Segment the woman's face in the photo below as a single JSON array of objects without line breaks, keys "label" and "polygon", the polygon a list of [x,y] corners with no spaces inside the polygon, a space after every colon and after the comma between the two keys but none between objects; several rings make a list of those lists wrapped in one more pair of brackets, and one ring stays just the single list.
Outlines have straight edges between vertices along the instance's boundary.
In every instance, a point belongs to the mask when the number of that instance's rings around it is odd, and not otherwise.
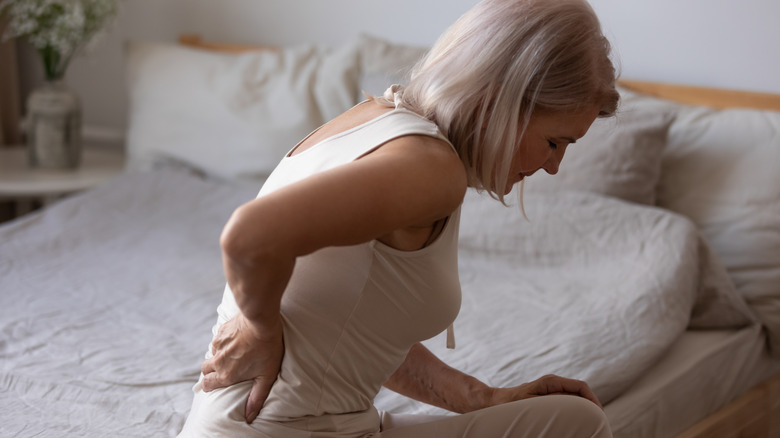
[{"label": "woman's face", "polygon": [[523,137],[513,158],[505,194],[509,193],[514,185],[542,168],[550,174],[556,174],[567,147],[585,134],[599,114],[598,108],[587,108],[573,112],[538,112],[532,115]]}]

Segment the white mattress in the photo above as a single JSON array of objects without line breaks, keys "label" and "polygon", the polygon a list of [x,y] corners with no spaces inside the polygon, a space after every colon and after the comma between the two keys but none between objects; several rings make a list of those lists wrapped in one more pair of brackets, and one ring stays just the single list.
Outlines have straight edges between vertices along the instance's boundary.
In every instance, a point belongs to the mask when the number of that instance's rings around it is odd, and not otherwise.
[{"label": "white mattress", "polygon": [[[224,285],[218,242],[219,232],[233,209],[254,196],[258,188],[200,178],[187,171],[167,168],[158,171],[124,175],[97,189],[66,200],[44,211],[0,227],[0,436],[45,437],[174,436],[182,426],[192,399],[190,388],[195,383]],[[606,408],[618,434],[626,436],[668,436],[663,433],[684,429],[720,400],[729,399],[772,372],[771,364],[760,358],[761,347],[758,334],[749,331],[686,332],[668,356],[648,372],[647,368],[661,359],[669,345],[684,329],[678,318],[672,325],[680,332],[656,331],[646,319],[638,326],[631,317],[619,327],[636,331],[609,340],[640,343],[645,353],[607,360],[583,347],[578,350],[600,383],[596,390],[617,398]],[[539,221],[543,206],[528,198],[537,231],[551,225],[560,235],[561,225],[574,225],[573,232],[625,209],[615,202],[594,197],[572,197],[590,214],[560,222]],[[649,315],[651,303],[662,303],[662,314],[687,315],[678,308],[702,300],[700,290],[665,297],[659,282],[652,286],[657,295],[650,300],[631,290],[627,292]],[[542,245],[515,245],[503,236],[485,236],[478,228],[474,233],[464,232],[463,241],[471,244],[497,238],[499,251],[522,246],[549,259],[573,263],[578,260],[562,253],[542,252]],[[491,337],[468,325],[469,311],[464,309],[455,332],[462,347],[486,341]],[[538,354],[527,362],[542,368],[568,347],[563,335],[560,348]],[[476,296],[465,291],[482,270],[471,272],[471,265],[463,267],[464,307]],[[683,411],[675,404],[699,390],[716,391]],[[515,360],[504,355],[472,364],[481,370]],[[494,263],[485,265],[476,258],[463,257],[497,278],[500,270]],[[555,326],[570,333],[576,329],[576,308],[571,317]],[[593,267],[612,262],[589,253],[579,254]],[[719,313],[734,309],[727,296],[721,295]],[[672,225],[666,220],[647,220],[645,231],[657,231],[654,224]],[[545,301],[543,280],[530,282]],[[544,208],[564,208],[565,195]],[[512,332],[506,330],[494,339],[513,340]],[[602,233],[598,243],[603,246],[615,238]],[[561,363],[562,369],[577,370],[577,362]],[[464,210],[463,223],[467,226],[475,217]],[[636,220],[641,207],[625,207]],[[718,385],[707,385],[706,375],[717,376]],[[648,334],[653,332],[671,340],[665,344]],[[593,326],[586,332],[598,338],[600,328]],[[512,285],[512,278],[500,277],[503,286]],[[582,347],[589,337],[583,335],[576,340]],[[495,375],[507,376],[509,367]],[[687,386],[687,380],[705,388]],[[636,427],[648,434],[635,435]],[[607,282],[604,290],[616,291]],[[620,378],[609,377],[620,370]],[[651,249],[641,248],[645,257]]]}]

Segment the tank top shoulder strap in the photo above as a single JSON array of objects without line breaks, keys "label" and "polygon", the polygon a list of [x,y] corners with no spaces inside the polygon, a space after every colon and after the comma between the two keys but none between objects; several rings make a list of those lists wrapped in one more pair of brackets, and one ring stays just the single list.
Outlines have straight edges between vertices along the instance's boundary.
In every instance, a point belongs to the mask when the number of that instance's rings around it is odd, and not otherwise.
[{"label": "tank top shoulder strap", "polygon": [[397,107],[392,110],[366,122],[327,138],[301,152],[285,156],[266,181],[259,195],[263,195],[309,176],[353,161],[375,150],[390,141],[407,135],[422,135],[437,138],[447,142],[457,155],[456,150],[435,123],[409,110]]},{"label": "tank top shoulder strap", "polygon": [[395,106],[393,110],[362,124],[334,136],[323,142],[339,141],[339,155],[345,155],[346,161],[351,161],[364,155],[392,140],[407,135],[423,135],[437,138],[446,142],[457,155],[456,149],[435,123],[422,116],[399,105],[402,87],[398,85],[392,85],[383,93],[383,99]]},{"label": "tank top shoulder strap", "polygon": [[436,138],[445,141],[455,151],[453,146],[434,123],[411,111],[401,108],[397,108],[359,127],[361,132],[345,137],[346,142],[339,145],[349,157],[350,161],[356,159],[389,142],[400,137],[411,135],[422,135]]}]

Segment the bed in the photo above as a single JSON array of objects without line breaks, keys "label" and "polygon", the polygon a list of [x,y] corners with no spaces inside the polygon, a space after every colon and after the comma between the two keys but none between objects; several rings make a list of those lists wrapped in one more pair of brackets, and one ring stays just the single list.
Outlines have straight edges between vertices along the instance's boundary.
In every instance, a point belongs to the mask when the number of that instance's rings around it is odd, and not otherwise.
[{"label": "bed", "polygon": [[[622,106],[616,119],[601,120],[568,152],[559,176],[536,175],[528,180],[524,193],[525,218],[515,202],[508,208],[470,190],[463,206],[460,252],[463,307],[455,323],[456,349],[446,349],[443,334],[425,342],[447,362],[494,385],[520,384],[549,372],[587,380],[602,401],[616,437],[679,437],[778,436],[780,432],[780,151],[780,96],[622,81]],[[135,41],[126,46],[128,90],[131,101],[126,172],[102,185],[0,226],[0,436],[176,436],[186,417],[224,283],[217,237],[234,207],[253,198],[278,159],[304,134],[362,99],[362,90],[373,94],[398,81],[425,51],[363,35],[340,47],[301,46],[266,48],[208,43],[187,35],[177,44]],[[397,413],[448,414],[383,390],[376,400],[378,408]]]}]

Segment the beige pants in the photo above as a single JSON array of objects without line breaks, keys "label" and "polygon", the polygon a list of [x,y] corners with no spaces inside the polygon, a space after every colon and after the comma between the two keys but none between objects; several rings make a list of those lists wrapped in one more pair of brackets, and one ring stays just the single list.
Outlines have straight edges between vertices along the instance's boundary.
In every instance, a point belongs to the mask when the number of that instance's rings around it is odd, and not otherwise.
[{"label": "beige pants", "polygon": [[207,393],[196,391],[191,412],[179,438],[212,437],[293,438],[487,438],[552,437],[556,438],[577,437],[611,437],[609,425],[603,411],[591,402],[581,397],[564,395],[552,395],[513,402],[461,415],[449,416],[435,416],[403,415],[384,413],[380,415],[373,409],[358,413],[304,418],[281,422],[259,418],[249,426],[243,419],[244,406],[251,383],[247,382]]}]

